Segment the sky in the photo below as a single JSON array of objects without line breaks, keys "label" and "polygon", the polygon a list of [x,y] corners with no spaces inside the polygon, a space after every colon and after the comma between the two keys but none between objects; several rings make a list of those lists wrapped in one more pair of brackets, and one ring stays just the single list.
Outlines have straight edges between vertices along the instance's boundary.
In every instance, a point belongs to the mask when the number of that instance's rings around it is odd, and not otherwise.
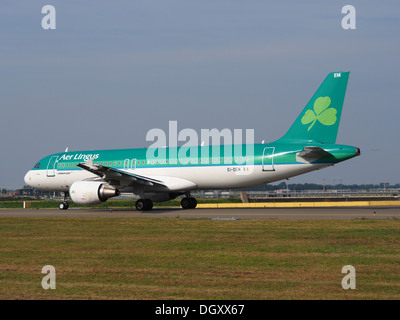
[{"label": "sky", "polygon": [[[400,41],[400,3],[396,1],[329,1],[201,0],[125,0],[115,1],[3,0],[0,4],[0,82],[1,101],[0,132],[1,138],[0,187],[19,187],[24,185],[23,176],[41,157],[66,150],[87,150],[149,147],[153,143],[145,140],[147,132],[156,127],[168,131],[169,121],[177,121],[178,131],[189,127],[200,133],[200,129],[254,129],[255,142],[270,142],[280,138],[291,125],[328,73],[336,71],[351,71],[338,135],[337,143],[360,147],[362,155],[329,168],[290,179],[288,183],[324,183],[329,184],[400,183],[399,159],[400,109],[398,105]],[[356,11],[356,29],[342,29],[342,6],[352,4]],[[42,7],[50,4],[56,9],[56,29],[42,29]]]}]

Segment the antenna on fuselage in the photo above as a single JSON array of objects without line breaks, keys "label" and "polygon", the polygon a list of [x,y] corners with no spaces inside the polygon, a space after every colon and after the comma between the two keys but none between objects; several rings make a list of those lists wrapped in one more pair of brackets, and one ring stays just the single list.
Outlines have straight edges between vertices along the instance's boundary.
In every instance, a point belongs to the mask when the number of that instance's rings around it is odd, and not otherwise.
[{"label": "antenna on fuselage", "polygon": [[65,150],[65,152],[68,152],[68,146]]}]

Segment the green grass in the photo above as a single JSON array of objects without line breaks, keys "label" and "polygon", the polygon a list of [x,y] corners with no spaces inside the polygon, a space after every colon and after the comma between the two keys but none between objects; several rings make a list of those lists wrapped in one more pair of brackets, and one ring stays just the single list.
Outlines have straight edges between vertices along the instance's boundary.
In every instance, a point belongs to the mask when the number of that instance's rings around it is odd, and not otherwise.
[{"label": "green grass", "polygon": [[[400,220],[255,220],[217,221],[202,219],[190,219],[106,218],[0,218],[0,299],[400,299]],[[49,264],[55,266],[57,289],[45,290],[41,288],[42,267]],[[341,286],[342,275],[341,270],[344,265],[353,265],[356,269],[356,290],[344,290]]]}]

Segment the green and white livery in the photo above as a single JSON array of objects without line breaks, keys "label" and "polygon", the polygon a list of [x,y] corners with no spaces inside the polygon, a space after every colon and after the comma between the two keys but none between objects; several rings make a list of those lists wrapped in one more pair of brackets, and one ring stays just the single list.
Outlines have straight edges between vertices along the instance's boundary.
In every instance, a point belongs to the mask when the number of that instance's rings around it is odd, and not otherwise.
[{"label": "green and white livery", "polygon": [[[153,201],[166,201],[184,194],[181,204],[183,208],[194,208],[197,204],[196,199],[190,196],[190,191],[195,190],[242,188],[276,181],[330,166],[359,155],[361,151],[357,147],[335,144],[348,80],[350,72],[335,72],[329,74],[287,132],[281,139],[268,144],[205,146],[187,147],[163,148],[164,157],[157,156],[160,150],[142,149],[130,149],[65,152],[50,155],[40,160],[25,176],[25,182],[30,186],[43,190],[63,191],[71,197],[72,201],[80,205],[99,203],[117,195],[129,192],[140,196],[135,205],[138,210],[150,210],[153,206]],[[67,209],[68,205],[65,199],[60,205],[60,209]]]}]

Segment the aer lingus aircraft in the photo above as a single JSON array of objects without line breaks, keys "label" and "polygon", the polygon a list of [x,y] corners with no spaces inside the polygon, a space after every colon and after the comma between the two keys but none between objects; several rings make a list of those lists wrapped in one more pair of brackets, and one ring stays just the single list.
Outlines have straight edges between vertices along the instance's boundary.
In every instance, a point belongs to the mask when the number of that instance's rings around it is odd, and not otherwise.
[{"label": "aer lingus aircraft", "polygon": [[[335,144],[348,80],[350,72],[335,72],[328,75],[284,136],[276,141],[268,144],[253,144],[249,149],[247,144],[226,146],[222,145],[217,148],[219,152],[215,155],[216,146],[199,146],[189,147],[182,153],[181,147],[165,147],[161,152],[166,156],[162,158],[157,156],[157,150],[137,149],[82,151],[58,153],[44,157],[26,174],[24,179],[27,185],[42,190],[61,191],[65,193],[64,201],[59,205],[60,209],[68,209],[67,197],[80,206],[103,202],[124,192],[130,192],[141,197],[136,203],[137,210],[152,210],[153,201],[166,201],[182,195],[181,208],[196,208],[197,200],[190,196],[190,191],[199,190],[240,188],[273,182],[330,166],[359,155],[361,149],[351,146]],[[240,149],[241,156],[230,154],[233,148]],[[177,157],[183,153],[185,157]]]}]

